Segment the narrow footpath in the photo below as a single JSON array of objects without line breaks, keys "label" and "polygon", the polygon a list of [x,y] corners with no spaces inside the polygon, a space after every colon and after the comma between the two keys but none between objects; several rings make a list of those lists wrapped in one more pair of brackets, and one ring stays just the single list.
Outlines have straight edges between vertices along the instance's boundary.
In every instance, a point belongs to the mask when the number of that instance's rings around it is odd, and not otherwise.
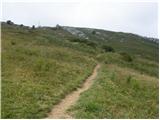
[{"label": "narrow footpath", "polygon": [[98,69],[100,68],[100,64],[97,64],[93,71],[91,75],[86,79],[81,88],[79,88],[76,90],[67,95],[60,103],[54,106],[52,110],[48,115],[47,119],[63,119],[68,118],[73,119],[72,116],[67,113],[66,112],[67,108],[68,109],[73,105],[74,105],[79,98],[81,93],[89,89],[92,85],[98,73]]}]

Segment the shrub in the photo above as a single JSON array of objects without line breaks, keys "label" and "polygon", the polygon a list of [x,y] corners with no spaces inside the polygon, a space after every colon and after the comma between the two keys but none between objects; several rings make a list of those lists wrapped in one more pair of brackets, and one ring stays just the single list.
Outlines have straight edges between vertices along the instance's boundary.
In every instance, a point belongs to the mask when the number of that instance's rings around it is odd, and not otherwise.
[{"label": "shrub", "polygon": [[96,43],[88,40],[76,38],[72,39],[69,40],[72,42],[76,42],[83,43],[94,48],[96,47]]},{"label": "shrub", "polygon": [[20,27],[23,27],[25,25],[21,24]]},{"label": "shrub", "polygon": [[126,80],[127,80],[128,85],[131,81],[132,77],[132,76],[129,75]]},{"label": "shrub", "polygon": [[91,41],[86,41],[86,43],[87,45],[92,47],[95,48],[96,47],[96,43],[95,43]]},{"label": "shrub", "polygon": [[94,36],[96,33],[96,31],[93,30],[92,33]]},{"label": "shrub", "polygon": [[115,50],[110,46],[105,45],[101,47],[106,51],[104,52],[115,52]]},{"label": "shrub", "polygon": [[12,41],[11,44],[13,45],[17,44],[16,43]]},{"label": "shrub", "polygon": [[34,26],[33,24],[32,29],[35,29],[35,25]]},{"label": "shrub", "polygon": [[6,23],[10,25],[11,25],[15,24],[10,20],[9,19]]},{"label": "shrub", "polygon": [[72,42],[78,42],[82,41],[78,38],[74,38],[69,40]]},{"label": "shrub", "polygon": [[125,52],[121,52],[120,55],[121,55],[123,60],[128,62],[132,62],[133,60],[131,56],[127,53]]},{"label": "shrub", "polygon": [[56,26],[56,29],[60,29],[61,27],[58,23]]}]

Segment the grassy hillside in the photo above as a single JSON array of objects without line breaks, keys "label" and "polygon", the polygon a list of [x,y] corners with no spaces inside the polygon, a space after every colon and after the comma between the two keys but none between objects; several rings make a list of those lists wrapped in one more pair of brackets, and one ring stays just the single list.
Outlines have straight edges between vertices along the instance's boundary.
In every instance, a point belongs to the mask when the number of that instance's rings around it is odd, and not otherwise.
[{"label": "grassy hillside", "polygon": [[122,52],[120,51],[126,52],[126,51],[131,54],[137,56],[141,56],[141,57],[156,61],[158,61],[158,44],[150,41],[143,37],[129,33],[118,32],[114,32],[102,30],[97,29],[93,29],[77,28],[82,31],[93,41],[97,42],[99,44],[106,44],[111,46],[117,51]]},{"label": "grassy hillside", "polygon": [[[16,28],[16,26],[2,26],[2,118],[41,118],[45,117],[52,107],[55,104],[63,98],[65,94],[66,94],[80,86],[83,81],[89,75],[96,63],[94,59],[90,58],[83,53],[69,48],[59,46],[51,41],[41,36],[46,35],[48,38],[50,34],[47,35],[46,33],[40,30],[29,30],[21,28]],[[55,36],[53,34],[53,41]],[[54,31],[51,33],[56,34]],[[61,31],[55,31],[59,33]],[[55,39],[61,39],[56,37]]]},{"label": "grassy hillside", "polygon": [[[10,25],[2,22],[2,118],[44,118],[51,109],[56,104],[70,92],[81,86],[82,83],[90,74],[97,63],[101,63],[102,67],[94,84],[91,89],[83,93],[77,104],[70,109],[73,115],[77,118],[158,118],[158,69],[159,65],[158,60],[158,44],[150,41],[145,38],[136,35],[125,33],[119,33],[95,29],[79,28],[73,28],[86,36],[82,39],[80,36],[74,35],[69,32],[62,27],[57,28],[55,27],[42,27],[33,29],[25,26],[15,25],[16,24]],[[108,46],[115,51],[108,51]]]},{"label": "grassy hillside", "polygon": [[144,118],[142,119],[151,118],[158,118],[159,114],[158,109],[158,79],[155,77],[151,77],[147,75],[143,75],[132,69],[119,67],[120,66],[110,64],[104,65],[103,63],[103,67],[100,72],[94,84],[91,89],[87,91],[82,94],[80,99],[76,105],[72,107],[69,111],[72,112],[72,113],[75,118],[96,119],[101,119],[105,118],[109,119],[128,118],[132,119],[139,118]]}]

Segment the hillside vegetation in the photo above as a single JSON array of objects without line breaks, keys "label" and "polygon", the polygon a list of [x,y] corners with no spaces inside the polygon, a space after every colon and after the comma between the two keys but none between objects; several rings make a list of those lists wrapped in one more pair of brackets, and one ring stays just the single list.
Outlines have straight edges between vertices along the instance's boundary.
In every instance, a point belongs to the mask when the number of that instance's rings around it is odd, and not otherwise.
[{"label": "hillside vegetation", "polygon": [[147,75],[143,75],[132,69],[119,67],[119,66],[111,64],[106,64],[108,65],[103,65],[103,67],[100,72],[94,84],[91,89],[82,94],[80,99],[77,104],[70,109],[68,110],[72,113],[75,118],[88,119],[101,119],[105,118],[109,119],[130,118],[130,119],[137,118],[145,118],[143,119],[152,118],[158,118],[158,113],[159,115],[158,108],[158,79],[154,77],[151,77]]},{"label": "hillside vegetation", "polygon": [[48,113],[52,106],[58,102],[66,94],[77,88],[90,73],[94,67],[96,63],[94,59],[90,58],[83,53],[67,48],[58,46],[55,44],[42,37],[41,31],[31,30],[26,32],[30,33],[25,33],[24,29],[21,28],[17,29],[13,26],[2,26],[2,118],[40,118],[44,117]]},{"label": "hillside vegetation", "polygon": [[68,110],[75,118],[158,118],[158,65],[158,44],[149,40],[146,38],[132,34],[112,32],[103,30],[83,28],[61,27],[63,26],[55,27],[46,27],[32,28],[25,26],[13,24],[8,24],[3,22],[2,25],[2,111],[2,118],[45,118],[54,105],[58,103],[67,94],[81,86],[84,81],[91,73],[97,63],[101,63],[102,67],[99,72],[94,84],[88,91],[84,92],[77,103]]}]

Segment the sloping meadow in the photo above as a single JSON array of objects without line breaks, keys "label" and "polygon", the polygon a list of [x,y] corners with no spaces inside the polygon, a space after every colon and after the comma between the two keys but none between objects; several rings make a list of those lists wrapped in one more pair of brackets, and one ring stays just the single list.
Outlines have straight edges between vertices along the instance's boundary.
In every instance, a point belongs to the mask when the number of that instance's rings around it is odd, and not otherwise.
[{"label": "sloping meadow", "polygon": [[105,118],[109,119],[128,118],[133,119],[137,118],[138,119],[142,118],[145,119],[151,118],[153,119],[158,118],[159,114],[159,110],[158,105],[159,105],[158,94],[158,78],[149,76],[145,74],[141,74],[133,69],[127,68],[123,68],[116,65],[108,64],[107,65],[103,65],[103,67],[100,71],[95,83],[94,84],[91,89],[83,93],[80,98],[76,105],[72,106],[68,111],[76,118],[95,119],[101,119]]},{"label": "sloping meadow", "polygon": [[5,27],[4,30],[2,27],[2,118],[41,118],[46,117],[51,108],[58,102],[67,94],[73,90],[80,86],[83,81],[89,75],[96,64],[95,60],[78,51],[69,48],[61,47],[53,42],[45,44],[48,39],[43,37],[43,40],[40,39],[39,32],[34,31],[29,34],[25,33],[26,29],[22,29],[9,28]]},{"label": "sloping meadow", "polygon": [[91,30],[76,28],[86,34],[89,39],[82,39],[75,36],[60,28],[43,27],[37,28],[31,28],[24,26],[15,25],[10,25],[3,23],[2,26],[2,111],[2,118],[45,118],[52,108],[56,104],[65,97],[65,95],[81,86],[84,81],[91,73],[96,64],[98,63],[102,66],[99,71],[98,75],[91,89],[83,93],[79,100],[69,111],[73,116],[75,118],[158,118],[158,72],[159,65],[158,60],[158,44],[148,41],[141,37],[130,34],[111,32],[102,30],[90,29]]}]

